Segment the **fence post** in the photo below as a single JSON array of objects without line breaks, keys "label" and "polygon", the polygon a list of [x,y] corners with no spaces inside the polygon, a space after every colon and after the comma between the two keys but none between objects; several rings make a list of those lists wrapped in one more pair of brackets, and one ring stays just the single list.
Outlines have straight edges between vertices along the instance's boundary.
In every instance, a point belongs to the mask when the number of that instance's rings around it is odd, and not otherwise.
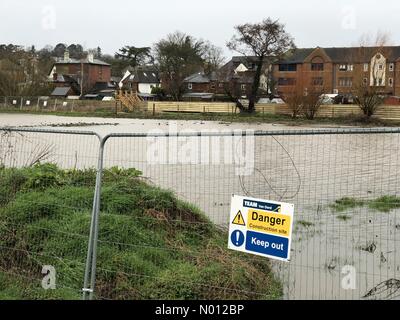
[{"label": "fence post", "polygon": [[24,109],[23,108],[23,97],[21,97],[20,106],[20,110]]},{"label": "fence post", "polygon": [[53,111],[56,111],[57,101],[57,99],[55,99],[54,108],[53,106]]},{"label": "fence post", "polygon": [[7,108],[8,104],[8,100],[6,96],[4,102],[5,100],[4,104],[4,107]]},{"label": "fence post", "polygon": [[83,290],[83,300],[93,300],[94,295],[96,275],[97,253],[98,232],[99,226],[99,218],[100,206],[101,196],[100,198],[101,191],[103,168],[104,150],[105,144],[108,139],[107,137],[103,137],[100,141],[97,172],[96,179],[95,191],[93,201],[93,205],[91,223],[90,232],[87,255],[85,271],[84,283]]},{"label": "fence post", "polygon": [[153,103],[153,118],[155,115],[155,113],[156,109],[155,111],[156,106],[155,108],[155,103]]},{"label": "fence post", "polygon": [[40,108],[40,99],[38,96],[37,103],[37,105],[36,108],[38,112]]}]

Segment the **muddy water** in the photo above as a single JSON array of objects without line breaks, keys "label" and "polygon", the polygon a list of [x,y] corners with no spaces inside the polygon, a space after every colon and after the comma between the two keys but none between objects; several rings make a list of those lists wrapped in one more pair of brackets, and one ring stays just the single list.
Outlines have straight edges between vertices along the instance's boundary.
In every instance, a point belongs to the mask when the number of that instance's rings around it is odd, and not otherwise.
[{"label": "muddy water", "polygon": [[[114,138],[107,142],[105,153],[105,166],[134,167],[142,171],[149,182],[172,190],[182,198],[198,206],[217,224],[224,225],[228,223],[231,195],[236,194],[295,203],[295,228],[291,263],[275,263],[276,274],[284,281],[286,298],[293,299],[360,299],[373,289],[377,288],[369,298],[376,299],[397,298],[400,293],[400,267],[399,240],[400,226],[399,211],[379,212],[366,206],[350,208],[343,212],[337,212],[329,206],[335,201],[346,196],[368,200],[387,195],[400,195],[399,185],[400,171],[400,134],[358,135],[270,136],[255,137],[254,170],[241,175],[237,170],[246,162],[245,158],[232,162],[225,155],[237,148],[237,142],[216,138],[203,141],[193,155],[189,147],[198,146],[198,138],[177,140],[175,145],[168,139],[153,140],[145,138]],[[295,129],[278,125],[256,125],[192,121],[177,122],[124,119],[69,118],[65,117],[21,115],[1,115],[0,126],[45,126],[78,123],[83,127],[66,129],[93,130],[103,135],[112,132],[147,132],[151,130],[171,131],[232,130],[238,129],[271,130],[288,130]],[[39,146],[51,145],[52,149],[48,159],[64,167],[90,167],[96,165],[97,142],[95,137],[88,137],[41,134],[26,134],[1,139],[2,145],[12,146],[14,151],[0,153],[2,160],[12,165],[25,165],[43,151]],[[149,153],[154,156],[154,150],[158,150],[157,157],[162,160],[156,163],[149,162]],[[340,219],[340,215],[347,215],[348,220]],[[82,123],[99,124],[86,127]],[[118,123],[118,125],[102,125],[105,123]],[[209,161],[197,162],[208,157]],[[174,157],[178,152],[179,158]]]}]

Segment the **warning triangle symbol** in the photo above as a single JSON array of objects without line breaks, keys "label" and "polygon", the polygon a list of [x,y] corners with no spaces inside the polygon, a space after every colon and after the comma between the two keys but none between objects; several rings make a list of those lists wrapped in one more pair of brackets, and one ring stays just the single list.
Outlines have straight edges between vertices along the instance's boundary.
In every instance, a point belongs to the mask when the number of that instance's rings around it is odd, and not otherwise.
[{"label": "warning triangle symbol", "polygon": [[246,226],[243,216],[240,210],[235,217],[232,223],[236,225]]}]

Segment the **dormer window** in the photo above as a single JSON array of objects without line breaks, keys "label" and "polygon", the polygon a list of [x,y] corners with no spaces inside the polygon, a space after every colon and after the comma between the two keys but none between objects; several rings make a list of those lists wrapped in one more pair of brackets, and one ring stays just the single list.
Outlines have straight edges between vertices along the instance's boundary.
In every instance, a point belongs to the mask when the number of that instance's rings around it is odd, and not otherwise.
[{"label": "dormer window", "polygon": [[394,63],[390,63],[389,66],[389,71],[392,72],[394,71]]}]

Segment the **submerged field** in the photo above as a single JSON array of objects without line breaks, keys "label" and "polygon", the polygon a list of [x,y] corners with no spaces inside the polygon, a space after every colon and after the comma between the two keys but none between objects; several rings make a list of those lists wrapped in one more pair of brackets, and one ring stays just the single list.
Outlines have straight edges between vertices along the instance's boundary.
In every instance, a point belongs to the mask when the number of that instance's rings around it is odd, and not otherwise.
[{"label": "submerged field", "polygon": [[[142,179],[139,170],[111,168],[105,171],[101,207],[96,298],[102,299],[276,299],[282,296],[281,284],[273,277],[268,260],[227,251],[227,233],[213,224],[195,207],[176,199],[173,193],[150,185]],[[0,299],[80,299],[83,280],[95,180],[95,170],[60,170],[54,165],[47,164],[19,169],[0,168]],[[42,289],[42,266],[54,266],[56,273],[56,290],[46,290]]]}]

